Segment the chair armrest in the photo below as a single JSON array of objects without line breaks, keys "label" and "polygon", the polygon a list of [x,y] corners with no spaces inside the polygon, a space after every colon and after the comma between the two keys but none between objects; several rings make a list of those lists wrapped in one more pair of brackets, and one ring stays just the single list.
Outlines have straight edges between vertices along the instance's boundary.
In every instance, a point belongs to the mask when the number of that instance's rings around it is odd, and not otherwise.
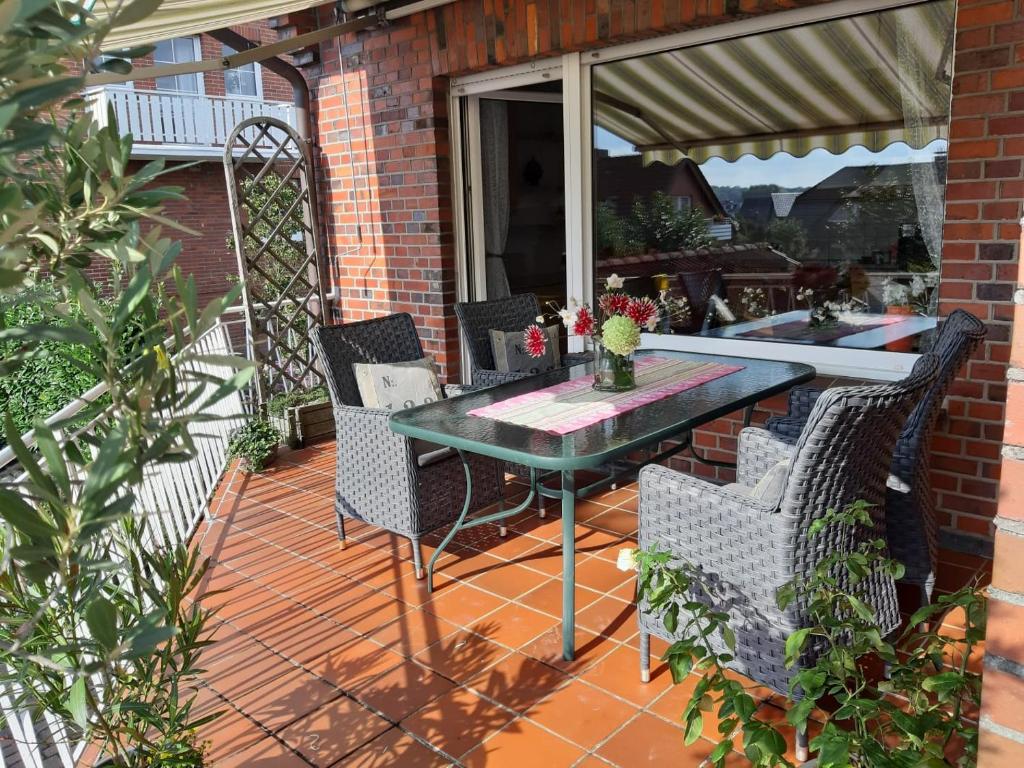
[{"label": "chair armrest", "polygon": [[779,436],[764,429],[749,427],[740,431],[737,453],[737,482],[748,487],[754,486],[770,469],[781,461],[792,459],[795,455],[795,440]]},{"label": "chair armrest", "polygon": [[781,574],[777,565],[787,545],[785,541],[785,522],[781,515],[773,514],[777,507],[697,478],[657,465],[650,465],[640,470],[639,547],[646,550],[652,546],[669,551],[693,565],[701,567],[731,582],[761,583],[759,589],[779,587],[789,578],[789,574]]},{"label": "chair armrest", "polygon": [[767,420],[766,429],[776,436],[795,440],[799,437],[816,402],[825,390],[803,387],[797,387],[790,390],[788,404],[787,416],[773,417]]},{"label": "chair armrest", "polygon": [[479,389],[493,386],[523,379],[535,374],[523,372],[500,372],[495,370],[481,369],[476,369],[473,373],[473,385]]},{"label": "chair armrest", "polygon": [[445,396],[448,398],[458,397],[462,395],[467,394],[481,390],[483,388],[475,385],[457,384],[446,384],[444,387]]}]

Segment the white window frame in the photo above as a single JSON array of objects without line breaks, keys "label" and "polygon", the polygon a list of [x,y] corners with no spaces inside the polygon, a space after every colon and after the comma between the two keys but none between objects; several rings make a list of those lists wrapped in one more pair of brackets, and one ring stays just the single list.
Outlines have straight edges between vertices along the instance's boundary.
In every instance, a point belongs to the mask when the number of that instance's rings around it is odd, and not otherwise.
[{"label": "white window frame", "polygon": [[[198,87],[195,93],[187,91],[160,89],[156,84],[154,79],[154,90],[166,94],[178,94],[186,96],[205,96],[205,78],[202,72],[198,72],[193,75],[197,81]],[[191,39],[193,44],[194,60],[192,60],[197,62],[202,60],[201,43],[199,35],[186,35],[174,39]]]},{"label": "white window frame", "polygon": [[[566,243],[567,288],[569,296],[593,302],[593,216],[592,203],[593,175],[591,87],[592,67],[603,63],[785,28],[918,4],[929,0],[840,0],[826,4],[784,11],[590,51],[568,53],[557,59],[549,59],[452,79],[450,86],[450,137],[453,150],[453,204],[455,215],[457,290],[459,301],[469,297],[466,233],[479,230],[466,220],[466,171],[463,159],[463,132],[460,100],[464,97],[508,89],[556,78],[561,79],[565,135]],[[878,380],[896,380],[908,374],[919,356],[915,354],[734,339],[726,341],[695,336],[642,334],[644,347],[808,363],[822,375]],[[469,147],[470,165],[479,168],[479,154]]]},{"label": "white window frame", "polygon": [[[242,94],[229,94],[227,88],[227,73],[232,70],[224,70],[224,90],[226,98],[260,101],[264,100],[264,95],[262,77],[263,66],[255,61],[252,65],[255,79],[255,86],[256,94],[253,96]],[[222,53],[225,48],[235,49],[225,44],[222,44]]]}]

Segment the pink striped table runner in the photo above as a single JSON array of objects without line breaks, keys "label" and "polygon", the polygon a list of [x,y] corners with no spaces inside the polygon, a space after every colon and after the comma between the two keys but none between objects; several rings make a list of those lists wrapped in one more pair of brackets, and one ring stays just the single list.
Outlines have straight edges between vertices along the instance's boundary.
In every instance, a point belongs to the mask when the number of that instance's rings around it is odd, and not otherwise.
[{"label": "pink striped table runner", "polygon": [[543,389],[515,396],[468,412],[469,414],[563,435],[630,411],[644,405],[742,370],[744,366],[686,361],[645,355],[636,362],[637,389],[620,393],[598,392],[592,388],[592,377],[578,378]]}]

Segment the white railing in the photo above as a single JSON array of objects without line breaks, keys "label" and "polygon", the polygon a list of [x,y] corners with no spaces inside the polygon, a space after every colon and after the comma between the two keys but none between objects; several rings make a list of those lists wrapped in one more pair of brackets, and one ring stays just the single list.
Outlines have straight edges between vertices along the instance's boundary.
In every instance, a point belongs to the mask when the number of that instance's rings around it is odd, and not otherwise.
[{"label": "white railing", "polygon": [[108,108],[112,106],[121,134],[132,134],[135,144],[135,154],[220,154],[233,128],[241,121],[256,116],[276,117],[295,128],[295,105],[254,99],[137,89],[107,86],[87,92],[86,97],[95,120],[106,125]]},{"label": "white railing", "polygon": [[[218,402],[204,412],[219,418],[197,424],[191,429],[196,451],[188,461],[148,467],[142,484],[136,488],[135,515],[146,518],[154,546],[171,546],[188,541],[208,508],[208,503],[227,464],[227,445],[230,433],[242,423],[244,408],[242,393],[236,392]],[[43,721],[34,720],[29,712],[14,709],[11,689],[0,686],[0,709],[7,723],[6,733],[0,733],[0,768],[74,768],[84,748],[84,744],[75,744],[53,736],[61,732],[63,726],[53,718],[44,714]],[[192,344],[190,351],[201,356],[232,355],[234,351],[228,324],[221,321]],[[105,394],[105,385],[100,385],[46,420],[49,425],[68,419]],[[197,362],[188,367],[197,374],[224,379],[234,373],[229,367]],[[16,467],[16,458],[9,447],[0,452],[0,472]],[[22,437],[29,447],[35,445],[34,434],[30,431]],[[211,395],[216,385],[207,381],[201,384]],[[14,484],[23,480],[26,475],[13,473]],[[208,398],[201,396],[193,401],[200,404]]]}]

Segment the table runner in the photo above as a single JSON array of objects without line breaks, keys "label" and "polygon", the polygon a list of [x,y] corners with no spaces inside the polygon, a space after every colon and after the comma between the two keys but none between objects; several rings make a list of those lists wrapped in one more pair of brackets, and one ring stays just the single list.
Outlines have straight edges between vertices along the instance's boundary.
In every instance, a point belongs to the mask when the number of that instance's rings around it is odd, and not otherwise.
[{"label": "table runner", "polygon": [[588,376],[513,397],[469,411],[469,415],[488,418],[563,435],[627,412],[644,405],[681,392],[741,370],[745,366],[684,361],[654,356],[643,356],[636,361],[637,388],[623,393],[598,392],[592,388],[593,378]]},{"label": "table runner", "polygon": [[857,323],[842,321],[836,326],[825,328],[811,328],[806,320],[798,320],[749,330],[737,334],[738,337],[795,342],[805,341],[809,342],[826,343],[867,331],[901,322],[906,318],[902,316],[874,318]]}]

